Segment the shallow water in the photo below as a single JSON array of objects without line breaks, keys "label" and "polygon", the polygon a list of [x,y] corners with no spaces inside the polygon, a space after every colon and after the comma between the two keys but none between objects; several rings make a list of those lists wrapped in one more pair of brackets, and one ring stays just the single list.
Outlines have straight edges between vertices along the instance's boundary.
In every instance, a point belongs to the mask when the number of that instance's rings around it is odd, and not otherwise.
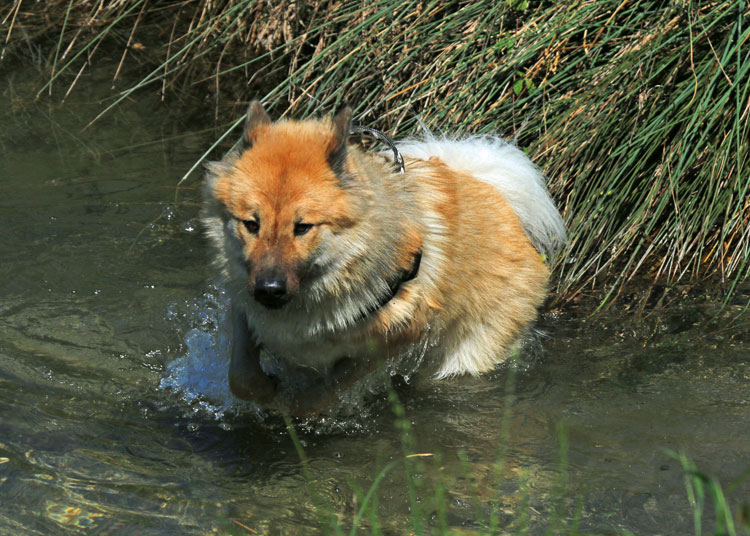
[{"label": "shallow water", "polygon": [[[377,487],[378,523],[387,535],[414,531],[404,463],[402,436],[387,398],[377,397],[349,418],[295,423],[308,461],[304,467],[280,419],[233,400],[224,384],[227,340],[221,329],[221,295],[211,286],[206,244],[198,228],[198,178],[194,178],[175,196],[174,185],[218,134],[193,123],[177,104],[164,104],[147,92],[113,112],[87,131],[80,132],[110,94],[107,76],[94,73],[81,80],[68,102],[30,102],[34,84],[19,75],[9,77],[3,95],[0,172],[0,271],[0,534],[310,534],[320,526],[319,516],[328,511],[349,528],[365,493],[386,465],[396,462]],[[418,517],[472,533],[491,510],[498,513],[500,527],[540,533],[556,519],[581,515],[580,527],[601,533],[626,529],[639,534],[692,534],[693,522],[680,466],[664,449],[684,452],[703,469],[727,484],[747,467],[750,453],[750,333],[746,317],[732,326],[728,320],[743,304],[742,293],[717,322],[710,319],[717,309],[710,301],[691,296],[665,309],[649,304],[640,320],[623,305],[593,320],[575,308],[542,319],[545,336],[522,352],[520,363],[481,380],[457,380],[420,391],[401,384],[397,390],[412,429],[415,452],[426,455],[409,464],[416,487]],[[504,412],[512,401],[502,471],[496,470]],[[744,484],[731,495],[742,499],[749,489]],[[561,451],[566,459],[561,478]]]}]

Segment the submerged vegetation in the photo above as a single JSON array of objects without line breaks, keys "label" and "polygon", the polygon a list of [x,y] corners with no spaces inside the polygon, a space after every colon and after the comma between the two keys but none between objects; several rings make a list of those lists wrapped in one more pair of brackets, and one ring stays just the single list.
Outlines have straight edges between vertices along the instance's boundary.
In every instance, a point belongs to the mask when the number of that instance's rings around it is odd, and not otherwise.
[{"label": "submerged vegetation", "polygon": [[589,289],[605,289],[611,297],[638,274],[670,283],[716,277],[729,294],[750,272],[750,177],[747,170],[750,115],[750,10],[745,0],[706,2],[639,0],[585,0],[573,2],[484,1],[264,2],[249,0],[151,2],[147,0],[51,0],[43,4],[14,0],[0,7],[2,55],[32,54],[48,69],[47,82],[38,94],[62,98],[73,90],[88,66],[109,51],[115,83],[125,62],[145,68],[140,82],[119,92],[105,111],[146,88],[158,89],[165,97],[211,96],[216,118],[241,117],[237,104],[259,96],[278,114],[303,115],[328,112],[345,99],[354,107],[360,122],[402,135],[418,134],[420,121],[435,131],[498,132],[515,139],[548,174],[552,192],[563,211],[570,232],[570,247],[557,263],[560,294],[570,300]]}]

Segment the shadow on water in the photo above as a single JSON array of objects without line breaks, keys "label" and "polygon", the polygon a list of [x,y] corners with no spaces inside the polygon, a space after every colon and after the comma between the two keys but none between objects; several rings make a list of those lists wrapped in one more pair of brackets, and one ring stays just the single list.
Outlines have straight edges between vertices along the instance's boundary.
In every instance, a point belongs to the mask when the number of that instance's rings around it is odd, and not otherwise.
[{"label": "shadow on water", "polygon": [[[144,92],[139,101],[123,105],[84,133],[80,130],[101,108],[100,99],[109,93],[109,80],[92,73],[63,104],[28,99],[37,86],[14,75],[3,90],[0,172],[3,195],[0,201],[0,295],[0,533],[235,534],[265,533],[308,534],[319,526],[319,516],[293,445],[279,417],[267,416],[232,399],[224,383],[227,339],[220,331],[221,299],[211,286],[206,247],[198,229],[198,178],[193,179],[174,202],[174,185],[215,136],[185,122],[178,108]],[[494,509],[502,525],[541,533],[555,510],[555,486],[559,486],[558,422],[567,429],[567,517],[580,507],[582,529],[656,534],[692,533],[693,521],[679,465],[664,452],[667,448],[686,452],[701,468],[727,481],[744,471],[750,454],[750,330],[745,319],[731,326],[728,319],[742,304],[732,305],[717,321],[711,300],[686,299],[665,310],[650,306],[644,318],[618,309],[592,320],[574,311],[542,319],[546,336],[520,356],[502,473],[496,471],[508,368],[482,379],[449,381],[421,391],[403,385],[399,391],[418,452],[426,456],[412,467],[419,503],[428,522],[473,532],[482,513]],[[360,505],[355,490],[368,488],[387,463],[403,458],[402,439],[387,399],[380,397],[349,419],[297,424],[313,487],[346,528]],[[377,492],[380,529],[390,535],[411,530],[411,514],[403,463],[382,479]],[[444,489],[443,507],[432,502],[437,488]]]}]

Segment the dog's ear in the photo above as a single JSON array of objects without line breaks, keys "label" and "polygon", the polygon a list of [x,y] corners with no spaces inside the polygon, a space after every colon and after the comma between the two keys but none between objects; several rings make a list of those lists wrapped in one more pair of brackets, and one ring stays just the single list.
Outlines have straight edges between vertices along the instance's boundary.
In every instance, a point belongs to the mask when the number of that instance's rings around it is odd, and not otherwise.
[{"label": "dog's ear", "polygon": [[255,140],[254,131],[260,126],[270,124],[271,120],[259,100],[253,100],[249,105],[245,122],[243,134],[241,142],[243,150],[251,148]]},{"label": "dog's ear", "polygon": [[345,105],[332,117],[332,124],[333,136],[329,147],[328,160],[332,169],[337,176],[341,177],[344,172],[347,150],[347,141],[350,135],[352,116],[352,111],[349,106]]}]

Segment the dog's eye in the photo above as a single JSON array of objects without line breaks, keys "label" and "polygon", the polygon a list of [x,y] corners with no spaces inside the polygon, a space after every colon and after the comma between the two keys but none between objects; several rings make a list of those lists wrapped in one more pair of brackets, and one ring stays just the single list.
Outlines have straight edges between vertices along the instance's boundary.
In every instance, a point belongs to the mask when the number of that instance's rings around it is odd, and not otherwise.
[{"label": "dog's eye", "polygon": [[259,230],[260,226],[258,221],[256,220],[244,220],[242,222],[248,232],[252,234],[257,234]]},{"label": "dog's eye", "polygon": [[294,229],[293,231],[295,236],[300,236],[306,234],[313,226],[312,224],[299,222],[294,225]]}]

